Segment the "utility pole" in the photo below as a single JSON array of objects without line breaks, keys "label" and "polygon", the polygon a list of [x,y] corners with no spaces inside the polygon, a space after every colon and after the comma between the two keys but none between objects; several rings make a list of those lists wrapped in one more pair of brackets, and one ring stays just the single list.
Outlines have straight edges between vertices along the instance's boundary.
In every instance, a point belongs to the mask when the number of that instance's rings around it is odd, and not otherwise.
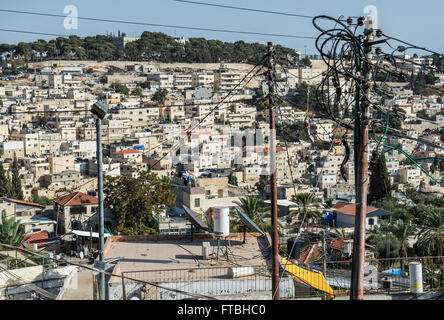
[{"label": "utility pole", "polygon": [[[322,272],[325,278],[328,278],[326,277],[327,265],[327,261],[326,242],[326,229],[322,229],[322,249],[323,261]],[[325,293],[323,296],[323,300],[325,300],[327,299]]]},{"label": "utility pole", "polygon": [[[365,94],[359,111],[359,123],[355,123],[355,127],[359,125],[359,145],[355,147],[355,163],[357,163],[357,167],[356,194],[355,234],[354,235],[351,295],[351,300],[363,300],[364,271],[365,253],[366,223],[367,196],[368,190],[368,127],[370,115],[369,110],[370,104],[368,100],[370,96],[371,72],[369,62],[363,63],[363,76],[364,80],[361,85]],[[366,55],[366,60],[369,61],[372,59],[372,44],[374,39],[373,32],[373,22],[370,17],[365,28],[364,33],[364,51]]]},{"label": "utility pole", "polygon": [[[99,118],[96,119],[97,148],[97,152],[98,182],[98,200],[99,222],[99,261],[104,264],[104,216],[103,181],[102,153],[102,135],[101,124],[102,120]],[[99,276],[100,277],[99,286],[99,296],[100,300],[105,300],[105,275],[102,271]]]},{"label": "utility pole", "polygon": [[101,129],[102,121],[105,117],[108,111],[108,107],[103,101],[98,101],[91,107],[91,112],[96,115],[96,131],[97,153],[96,157],[97,159],[97,166],[98,170],[97,174],[98,178],[98,205],[99,221],[98,226],[99,230],[99,261],[103,269],[99,276],[99,296],[100,300],[105,300],[105,279],[104,242],[104,206],[103,183],[103,171],[102,148],[102,131]]},{"label": "utility pole", "polygon": [[272,300],[279,300],[279,268],[278,243],[279,239],[278,235],[277,212],[277,193],[276,170],[276,132],[275,128],[274,103],[273,98],[274,94],[273,73],[273,61],[272,54],[273,46],[272,42],[268,42],[267,48],[268,60],[268,73],[267,71],[269,94],[268,92],[269,106],[269,126],[270,130],[269,141],[269,148],[270,162],[269,166],[270,170],[270,188],[271,210],[272,236]]}]

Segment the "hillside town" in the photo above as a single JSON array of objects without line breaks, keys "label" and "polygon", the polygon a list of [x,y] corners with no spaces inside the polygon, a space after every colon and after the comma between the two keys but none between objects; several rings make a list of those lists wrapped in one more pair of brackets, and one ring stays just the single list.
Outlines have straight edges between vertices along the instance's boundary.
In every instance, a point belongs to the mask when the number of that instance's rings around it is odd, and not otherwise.
[{"label": "hillside town", "polygon": [[[97,299],[100,237],[99,193],[104,192],[104,249],[107,299],[176,300],[205,295],[229,298],[269,299],[272,284],[264,274],[271,264],[272,216],[273,191],[277,194],[277,226],[280,261],[286,271],[279,284],[281,299],[346,297],[350,288],[350,265],[358,202],[354,131],[337,123],[350,123],[354,118],[353,109],[332,111],[333,117],[320,109],[319,95],[337,95],[338,86],[317,92],[332,68],[322,56],[297,54],[295,58],[276,63],[272,88],[264,66],[260,64],[224,62],[212,63],[115,60],[40,59],[36,49],[26,52],[2,47],[0,90],[0,208],[2,221],[0,235],[0,275],[0,299]],[[437,257],[423,262],[425,286],[432,292],[443,288],[442,237],[432,244],[426,228],[442,228],[444,185],[444,73],[429,74],[430,68],[437,66],[438,60],[433,55],[411,56],[400,53],[395,59],[410,61],[402,70],[415,81],[383,80],[392,95],[372,95],[372,124],[368,134],[369,189],[366,216],[365,269],[378,271],[377,283],[365,278],[363,287],[386,298],[398,290],[400,300],[410,291],[407,273],[410,259],[417,257]],[[244,273],[256,282],[254,289],[238,287],[236,272]],[[92,108],[99,102],[107,106],[99,132]],[[123,49],[140,39],[121,34],[112,41]],[[225,291],[218,291],[217,275],[228,273],[233,281]],[[354,91],[354,82],[342,74],[338,79],[342,93]],[[276,130],[270,130],[270,91],[274,92]],[[226,212],[228,230],[217,237],[218,220]],[[344,94],[337,102],[341,105],[354,105]],[[178,269],[194,273],[185,283]],[[102,162],[98,163],[98,133],[101,137]],[[381,58],[376,52],[369,59],[378,66]],[[175,38],[178,46],[185,46],[189,39]],[[104,187],[100,190],[98,173],[103,171]],[[428,225],[435,214],[440,219],[437,225]],[[276,187],[272,187],[270,176],[275,171]],[[208,280],[209,287],[191,285]],[[310,275],[297,273],[303,267]],[[134,281],[139,275],[144,283]]]}]

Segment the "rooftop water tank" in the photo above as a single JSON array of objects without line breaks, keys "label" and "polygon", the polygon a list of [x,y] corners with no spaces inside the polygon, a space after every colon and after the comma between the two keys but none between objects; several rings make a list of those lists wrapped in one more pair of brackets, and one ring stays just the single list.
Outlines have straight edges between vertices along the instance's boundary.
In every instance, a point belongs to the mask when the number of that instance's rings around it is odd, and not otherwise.
[{"label": "rooftop water tank", "polygon": [[410,280],[410,289],[411,293],[416,294],[423,293],[422,264],[419,262],[410,262],[409,266]]},{"label": "rooftop water tank", "polygon": [[229,213],[229,207],[215,207],[214,210],[213,220],[214,222],[214,233],[216,236],[220,236],[224,237],[229,235],[230,234]]}]

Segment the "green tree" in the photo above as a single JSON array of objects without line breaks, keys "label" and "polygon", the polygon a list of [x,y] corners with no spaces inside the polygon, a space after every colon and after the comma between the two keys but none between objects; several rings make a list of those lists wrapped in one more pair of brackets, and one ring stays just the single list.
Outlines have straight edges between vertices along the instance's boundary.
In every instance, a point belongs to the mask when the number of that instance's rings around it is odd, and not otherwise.
[{"label": "green tree", "polygon": [[[248,195],[238,200],[233,202],[238,205],[241,211],[247,215],[257,226],[266,232],[271,231],[271,225],[264,220],[266,218],[270,216],[270,209],[265,207],[263,199],[257,196],[253,195]],[[233,229],[239,232],[243,224],[239,221]]]},{"label": "green tree", "polygon": [[3,166],[3,163],[0,163],[0,196],[3,197],[9,197],[10,195],[10,182],[7,176]]},{"label": "green tree", "polygon": [[236,185],[238,185],[238,181],[236,176],[232,173],[234,172],[230,173],[229,178],[228,176],[229,180],[228,183],[232,185],[238,186]]},{"label": "green tree", "polygon": [[313,219],[316,223],[321,217],[322,219],[322,214],[319,209],[320,205],[319,201],[313,193],[298,193],[293,197],[293,201],[297,203],[299,208],[289,213],[295,216],[297,219],[305,217],[305,222],[308,219]]},{"label": "green tree", "polygon": [[269,183],[269,177],[265,175],[260,175],[259,181],[255,184],[255,186],[257,190],[260,194],[264,194],[265,190],[265,188]]},{"label": "green tree", "polygon": [[368,201],[370,203],[380,200],[389,199],[391,198],[391,191],[390,180],[386,165],[386,159],[383,153],[378,151],[378,147],[373,151],[371,160],[369,166],[370,175],[370,179]]},{"label": "green tree", "polygon": [[124,85],[119,83],[114,83],[111,85],[113,89],[114,89],[116,93],[124,94],[125,95],[129,95],[130,91],[130,89]]},{"label": "green tree", "polygon": [[[22,242],[27,240],[30,236],[26,236],[24,230],[20,226],[20,221],[16,221],[14,217],[9,219],[2,215],[2,223],[0,226],[0,243],[9,245],[14,246],[20,246]],[[12,248],[3,247],[0,245],[1,250],[9,250]]]},{"label": "green tree", "polygon": [[444,252],[444,211],[441,209],[435,209],[428,212],[424,215],[423,225],[420,232],[418,239],[418,247],[427,255],[431,255],[442,256]]},{"label": "green tree", "polygon": [[160,214],[170,206],[174,205],[175,195],[172,191],[171,184],[163,180],[155,174],[143,170],[136,179],[129,175],[124,175],[116,177],[107,177],[104,186],[105,202],[105,206],[110,209],[117,222],[116,232],[129,235],[140,235],[157,233],[156,229]]},{"label": "green tree", "polygon": [[140,87],[138,87],[134,89],[131,93],[132,95],[139,96],[139,97],[143,95],[142,90]]},{"label": "green tree", "polygon": [[19,166],[17,158],[15,154],[14,153],[14,158],[12,166],[11,183],[11,189],[10,193],[12,198],[19,200],[24,200],[21,181],[21,176],[19,172]]},{"label": "green tree", "polygon": [[303,58],[301,61],[302,65],[308,67],[312,67],[312,65],[311,60],[307,57]]},{"label": "green tree", "polygon": [[53,204],[53,200],[48,198],[44,196],[32,195],[29,200],[31,202],[38,203],[47,206],[47,205],[51,205]]},{"label": "green tree", "polygon": [[149,81],[145,81],[141,83],[140,82],[140,87],[143,89],[151,89],[151,83]]},{"label": "green tree", "polygon": [[154,94],[152,98],[152,100],[158,103],[158,105],[164,105],[167,95],[168,91],[166,89],[162,88],[159,88]]},{"label": "green tree", "polygon": [[368,244],[374,247],[373,251],[376,258],[394,258],[399,257],[399,254],[401,246],[400,242],[397,237],[396,237],[389,231],[382,229],[375,233],[370,235],[367,240]]}]

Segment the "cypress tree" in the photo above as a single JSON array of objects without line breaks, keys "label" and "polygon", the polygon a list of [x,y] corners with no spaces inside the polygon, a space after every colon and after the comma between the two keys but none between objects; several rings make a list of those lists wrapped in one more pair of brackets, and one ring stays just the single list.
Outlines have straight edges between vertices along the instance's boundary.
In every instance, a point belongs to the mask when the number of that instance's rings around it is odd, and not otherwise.
[{"label": "cypress tree", "polygon": [[19,172],[19,167],[17,158],[15,154],[14,155],[14,160],[12,166],[11,188],[11,196],[18,200],[24,200],[23,198],[23,194],[21,182],[21,178]]},{"label": "cypress tree", "polygon": [[391,189],[390,180],[388,172],[386,165],[386,159],[382,151],[380,154],[377,147],[373,152],[371,160],[369,166],[370,179],[368,199],[369,204],[375,201],[390,199],[391,197]]},{"label": "cypress tree", "polygon": [[9,184],[9,180],[6,175],[6,173],[3,166],[3,163],[0,163],[0,197],[8,197],[10,192]]}]

